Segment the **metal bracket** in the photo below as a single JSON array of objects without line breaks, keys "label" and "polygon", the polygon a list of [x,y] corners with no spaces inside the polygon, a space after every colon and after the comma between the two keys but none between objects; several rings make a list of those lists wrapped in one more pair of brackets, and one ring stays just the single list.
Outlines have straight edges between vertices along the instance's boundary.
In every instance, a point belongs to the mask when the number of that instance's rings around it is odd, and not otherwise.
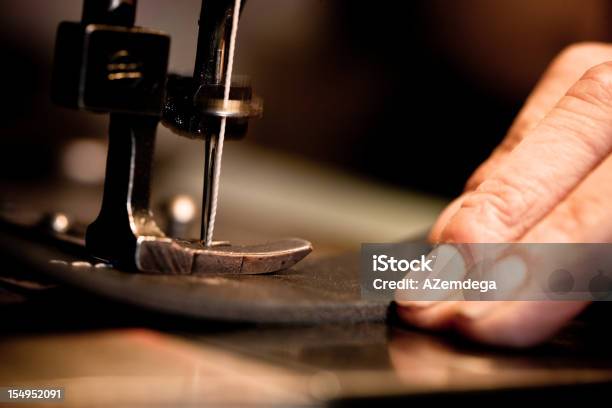
[{"label": "metal bracket", "polygon": [[[165,92],[167,60],[169,38],[164,34],[133,27],[136,1],[120,2],[85,0],[83,19],[80,23],[64,24],[58,32],[59,44],[56,50],[54,92],[57,102],[69,107],[110,113],[109,143],[103,201],[99,215],[86,231],[86,246],[93,256],[124,268],[163,274],[204,274],[213,273],[248,274],[272,272],[290,267],[313,250],[309,242],[297,239],[284,240],[269,244],[249,246],[219,245],[203,246],[200,241],[184,241],[167,237],[157,225],[149,206],[151,176],[156,130],[162,111],[162,99],[165,94],[164,118],[178,129],[205,139],[208,154],[205,163],[209,176],[216,145],[214,141],[219,120],[228,121],[228,135],[242,136],[246,131],[249,117],[261,115],[261,102],[253,97],[249,85],[232,86],[232,103],[221,109],[218,102],[223,91],[222,82],[226,76],[227,50],[234,2],[230,0],[205,1],[202,6],[196,68],[193,79],[170,78]],[[203,215],[210,216],[211,182],[205,186]],[[82,79],[82,55],[88,55],[88,74]],[[140,58],[146,57],[146,63],[131,55],[125,48],[129,44]],[[122,58],[109,60],[109,49]],[[185,117],[189,119],[186,130],[179,127]],[[97,34],[98,41],[93,41],[90,31]]]}]

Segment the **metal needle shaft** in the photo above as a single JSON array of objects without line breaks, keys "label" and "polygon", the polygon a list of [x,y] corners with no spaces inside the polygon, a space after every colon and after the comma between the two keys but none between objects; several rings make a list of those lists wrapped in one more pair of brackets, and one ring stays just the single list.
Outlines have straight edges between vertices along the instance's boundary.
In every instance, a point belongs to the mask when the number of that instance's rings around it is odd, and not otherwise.
[{"label": "metal needle shaft", "polygon": [[210,135],[205,137],[204,146],[204,176],[202,202],[202,210],[201,225],[200,238],[203,244],[207,246],[211,244],[207,242],[208,231],[210,227],[210,222],[212,207],[212,199],[214,184],[214,175],[216,152],[216,135]]},{"label": "metal needle shaft", "polygon": [[[198,78],[202,84],[215,85],[223,85],[223,109],[227,108],[230,96],[231,83],[236,39],[240,11],[243,0],[225,0],[225,3],[203,1],[200,22],[200,28],[198,42],[198,51],[196,57],[196,69],[194,73],[194,78]],[[206,136],[205,147],[205,160],[201,237],[202,243],[206,246],[211,246],[216,214],[218,197],[221,161],[226,128],[226,117],[221,117],[219,131],[216,135]],[[211,8],[215,13],[205,12],[206,5],[221,5],[219,9]],[[211,17],[213,24],[208,24]]]}]

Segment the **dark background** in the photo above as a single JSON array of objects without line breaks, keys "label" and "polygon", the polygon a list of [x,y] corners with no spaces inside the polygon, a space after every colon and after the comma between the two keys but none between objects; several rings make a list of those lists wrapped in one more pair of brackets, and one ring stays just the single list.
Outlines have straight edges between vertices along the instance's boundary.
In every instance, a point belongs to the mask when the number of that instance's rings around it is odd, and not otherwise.
[{"label": "dark background", "polygon": [[[501,139],[526,96],[550,60],[565,46],[576,41],[594,40],[605,41],[610,38],[609,2],[597,0],[540,1],[514,0],[409,1],[303,0],[250,0],[242,17],[238,42],[236,72],[250,75],[256,91],[265,99],[265,118],[254,123],[245,142],[296,154],[372,178],[410,188],[446,196],[459,194],[467,177]],[[2,1],[0,5],[0,33],[2,90],[0,132],[0,177],[4,183],[38,183],[63,176],[59,164],[62,146],[79,137],[94,137],[105,143],[106,118],[102,115],[71,111],[51,106],[48,95],[55,29],[60,20],[80,20],[81,6],[79,0],[48,1]],[[193,65],[199,1],[140,0],[137,24],[161,29],[172,35],[171,69],[189,74]],[[172,147],[162,146],[162,160],[172,160]]]}]

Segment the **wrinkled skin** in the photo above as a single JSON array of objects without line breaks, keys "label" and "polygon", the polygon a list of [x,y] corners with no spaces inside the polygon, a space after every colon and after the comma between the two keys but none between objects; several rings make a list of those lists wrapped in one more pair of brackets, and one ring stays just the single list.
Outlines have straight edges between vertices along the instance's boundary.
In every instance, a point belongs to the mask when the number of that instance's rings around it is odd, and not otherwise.
[{"label": "wrinkled skin", "polygon": [[[583,42],[567,48],[552,62],[519,113],[503,142],[469,179],[464,193],[453,201],[441,214],[430,233],[430,240],[435,243],[526,242],[580,242],[591,243],[612,242],[612,99],[612,45]],[[528,347],[547,340],[587,306],[589,302],[540,302],[532,301],[466,302],[441,301],[437,302],[401,302],[397,312],[407,323],[430,330],[454,330],[475,341],[499,346]]]}]

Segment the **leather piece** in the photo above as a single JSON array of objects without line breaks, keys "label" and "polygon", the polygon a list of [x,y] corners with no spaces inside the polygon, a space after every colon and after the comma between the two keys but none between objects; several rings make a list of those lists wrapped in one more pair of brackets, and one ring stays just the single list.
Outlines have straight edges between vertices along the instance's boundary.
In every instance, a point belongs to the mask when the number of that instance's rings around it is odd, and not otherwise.
[{"label": "leather piece", "polygon": [[53,246],[4,234],[0,238],[2,248],[37,272],[56,281],[120,302],[134,305],[156,311],[211,320],[265,323],[306,323],[384,321],[389,311],[389,302],[374,302],[361,300],[359,282],[359,252],[323,259],[306,259],[293,268],[272,274],[256,275],[209,275],[205,276],[165,275],[154,275],[121,271],[111,267],[95,267],[95,261],[84,255],[57,250]]}]

